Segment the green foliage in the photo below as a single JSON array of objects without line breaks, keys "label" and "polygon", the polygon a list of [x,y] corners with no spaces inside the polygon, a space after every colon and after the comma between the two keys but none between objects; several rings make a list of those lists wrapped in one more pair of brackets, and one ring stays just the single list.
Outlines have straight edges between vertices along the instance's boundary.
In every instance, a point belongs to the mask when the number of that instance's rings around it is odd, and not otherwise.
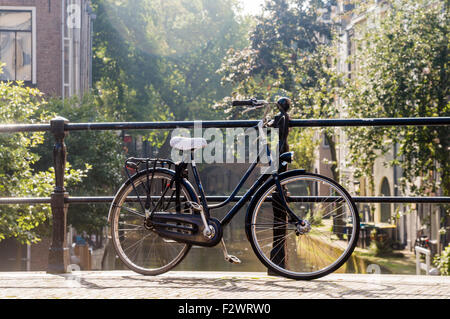
[{"label": "green foliage", "polygon": [[[233,10],[234,0],[211,1],[207,0],[186,1],[182,0],[161,1],[139,0],[122,1],[93,0],[97,18],[94,25],[94,95],[85,96],[82,100],[72,99],[64,101],[53,99],[46,103],[36,89],[2,83],[0,123],[17,123],[46,122],[55,114],[66,117],[72,122],[135,121],[157,121],[216,118],[221,116],[210,107],[216,99],[220,99],[228,93],[231,88],[220,86],[220,75],[215,73],[229,47],[244,47],[247,21],[237,19]],[[119,136],[113,131],[71,132],[65,139],[68,151],[68,160],[76,170],[69,165],[66,175],[70,195],[110,195],[114,193],[122,180],[123,149]],[[52,163],[53,137],[48,133],[1,135],[0,158],[0,196],[49,196],[53,186]],[[48,218],[49,208],[45,206],[23,208],[3,206],[0,212],[0,239],[11,236],[19,237],[25,241],[33,241],[37,239],[34,229]],[[73,225],[80,231],[85,230],[89,233],[97,233],[106,222],[106,205],[69,205],[68,223]],[[154,130],[145,136],[153,146],[161,147],[166,140],[167,132]],[[74,184],[83,178],[84,184]],[[35,147],[36,152],[31,152],[30,147]]]},{"label": "green foliage", "polygon": [[[44,133],[40,132],[32,133],[0,134],[0,197],[49,197],[53,189],[54,181],[54,172],[53,168],[43,171],[34,171],[33,166],[39,159],[39,155],[32,150],[43,142]],[[27,87],[21,82],[14,84],[10,82],[0,82],[0,123],[4,124],[19,123],[35,123],[48,122],[50,118],[48,112],[41,111],[47,107],[47,102],[42,98],[42,94],[36,89]],[[50,214],[50,209],[48,205],[6,205],[0,207],[0,241],[5,238],[14,237],[24,244],[39,241],[38,227],[46,222]],[[76,170],[68,164],[66,172],[66,186],[73,185],[81,181],[89,169],[88,165]]]},{"label": "green foliage", "polygon": [[308,220],[311,226],[319,227],[324,225],[323,223],[323,219],[322,219],[324,212],[322,209],[317,209],[319,210],[313,211],[308,210],[307,215],[306,213],[305,219]]},{"label": "green foliage", "polygon": [[[348,106],[349,117],[366,118],[391,117],[433,117],[450,115],[448,75],[448,52],[449,12],[447,1],[434,1],[432,6],[427,0],[399,0],[392,2],[382,18],[376,16],[372,13],[367,13],[367,23],[356,30],[354,34],[362,34],[361,38],[356,40],[356,52],[350,62],[357,67],[352,71],[351,79],[344,84],[342,95]],[[450,138],[450,128],[446,126],[405,127],[405,126],[386,128],[361,127],[348,129],[350,156],[352,164],[357,168],[357,176],[371,176],[375,159],[391,150],[394,144],[398,144],[398,151],[391,165],[399,165],[404,173],[400,185],[403,190],[423,195],[441,190],[443,195],[450,195],[450,158],[449,154]],[[432,172],[436,172],[441,176],[439,184]],[[420,182],[415,184],[419,176]]]},{"label": "green foliage", "polygon": [[[223,70],[225,74],[225,79],[234,83],[240,83],[243,89],[252,87],[252,79],[258,82],[271,81],[270,85],[292,92],[297,83],[296,79],[300,73],[304,76],[302,86],[315,86],[317,79],[313,70],[303,65],[310,59],[310,54],[317,52],[319,47],[331,37],[331,28],[329,24],[319,20],[320,10],[330,5],[327,1],[287,0],[272,0],[266,2],[263,14],[257,18],[258,22],[250,36],[251,44],[244,50],[231,50]],[[312,72],[306,77],[306,72]],[[261,88],[266,89],[267,85]]]},{"label": "green foliage", "polygon": [[311,171],[314,164],[316,147],[318,146],[319,140],[314,138],[315,132],[313,129],[297,129],[295,130],[291,130],[289,134],[288,141],[290,148],[289,150],[294,152],[294,159],[290,166],[291,169],[305,169]]},{"label": "green foliage", "polygon": [[[293,118],[328,118],[337,116],[337,109],[334,105],[339,77],[333,68],[333,49],[330,43],[336,24],[326,22],[320,18],[324,11],[328,10],[333,3],[329,1],[285,0],[272,0],[266,2],[263,14],[257,19],[258,23],[250,35],[251,44],[242,50],[230,50],[219,71],[223,75],[222,82],[234,86],[232,94],[216,105],[216,109],[222,109],[230,119],[254,117],[258,117],[262,114],[254,111],[243,114],[242,108],[231,107],[229,102],[234,99],[246,99],[252,97],[274,101],[281,96],[287,96],[293,100],[293,109],[289,112]],[[289,141],[290,146],[296,154],[296,160],[292,166],[310,169],[314,160],[314,148],[321,140],[315,137],[312,130],[291,131]],[[332,129],[324,129],[331,140],[333,133]],[[336,174],[336,166],[332,166],[332,170]]]},{"label": "green foliage", "polygon": [[96,86],[102,95],[106,93],[112,97],[111,107],[119,111],[128,120],[143,120],[156,121],[217,118],[219,115],[211,107],[214,101],[228,94],[229,88],[220,86],[220,76],[215,73],[229,47],[242,47],[247,29],[245,21],[238,21],[233,10],[234,1],[230,0],[211,1],[207,0],[185,1],[181,0],[161,1],[140,0],[128,1],[96,0],[92,2],[96,9],[97,18],[95,23],[94,68]]},{"label": "green foliage", "polygon": [[386,234],[380,233],[375,229],[373,230],[372,230],[370,234],[371,238],[371,243],[369,249],[370,253],[374,255],[375,256],[387,256],[392,255],[393,252],[392,247],[392,243],[388,236]]},{"label": "green foliage", "polygon": [[321,10],[330,6],[329,2],[324,1],[290,0],[272,0],[267,2],[262,16],[257,18],[258,23],[250,36],[251,44],[243,50],[230,50],[220,70],[224,83],[230,83],[234,85],[233,98],[247,97],[251,95],[256,97],[270,99],[277,95],[285,95],[296,101],[303,98],[303,90],[313,89],[309,95],[313,94],[317,89],[319,83],[323,84],[329,81],[328,77],[324,78],[329,67],[326,54],[327,43],[331,38],[334,26],[319,19]]},{"label": "green foliage", "polygon": [[[83,183],[72,185],[67,189],[71,196],[109,196],[115,192],[123,180],[122,172],[125,159],[121,140],[116,131],[74,131],[67,135],[65,139],[68,161],[76,168],[89,167],[89,171],[83,179]],[[75,123],[86,122],[104,122],[113,121],[113,117],[109,114],[102,101],[97,97],[87,94],[81,100],[76,97],[62,101],[61,99],[50,99],[46,108],[51,112],[64,117]],[[90,234],[97,234],[107,222],[107,205],[99,204],[74,204],[69,206],[68,223],[72,225],[79,231],[86,231]],[[40,161],[36,163],[36,169],[45,170],[52,162],[52,147],[53,139],[49,133],[37,151],[41,157]]]},{"label": "green foliage", "polygon": [[[106,109],[115,116],[116,120],[137,121],[202,120],[223,118],[223,113],[211,108],[214,103],[230,93],[230,86],[220,84],[220,75],[216,73],[229,47],[240,48],[246,44],[246,34],[248,30],[248,20],[238,18],[234,12],[235,0],[197,0],[193,1],[179,0],[162,1],[140,0],[124,1],[102,0],[94,0],[93,4],[97,17],[94,27],[94,52],[93,69],[95,89]],[[166,157],[168,130],[152,130],[145,132],[132,131],[132,135],[140,135],[152,145],[162,151],[159,156]]]},{"label": "green foliage", "polygon": [[433,261],[435,266],[440,270],[441,275],[445,276],[449,276],[450,274],[450,245],[448,245],[440,255],[435,256]]}]

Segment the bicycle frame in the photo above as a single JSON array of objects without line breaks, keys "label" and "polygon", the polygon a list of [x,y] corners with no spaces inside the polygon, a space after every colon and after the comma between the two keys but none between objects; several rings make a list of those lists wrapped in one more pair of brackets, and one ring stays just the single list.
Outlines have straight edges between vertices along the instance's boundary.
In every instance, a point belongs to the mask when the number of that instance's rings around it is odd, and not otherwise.
[{"label": "bicycle frame", "polygon": [[[224,201],[218,204],[212,205],[208,205],[203,187],[194,158],[194,150],[191,150],[190,162],[195,182],[199,193],[204,215],[207,219],[211,219],[210,211],[225,206],[233,200],[246,182],[251,174],[260,162],[263,154],[265,151],[269,161],[268,165],[272,165],[273,161],[269,145],[267,142],[267,137],[262,129],[263,125],[261,120],[257,126],[259,133],[258,139],[262,139],[265,149],[261,150],[255,159],[228,198]],[[288,206],[282,187],[278,179],[278,172],[275,170],[268,174],[262,174],[240,199],[227,213],[219,222],[222,227],[226,226],[233,218],[237,213],[265,182],[272,178],[274,179],[279,195],[280,202],[293,221],[303,224],[303,221],[296,216]],[[145,213],[147,217],[151,217],[158,207],[160,202],[170,188],[172,189],[174,182],[176,190],[177,212],[179,212],[179,191],[180,181],[183,177],[182,172],[189,163],[183,162],[175,166],[175,175],[166,187],[157,203],[149,214]],[[148,211],[148,204],[149,198],[147,195],[146,202],[146,207],[145,211]],[[143,208],[141,200],[139,199]],[[148,171],[148,162],[147,169]]]},{"label": "bicycle frame", "polygon": [[[278,179],[278,171],[274,171],[269,174],[262,174],[250,188],[242,197],[227,213],[220,222],[221,226],[226,226],[233,218],[236,214],[266,181],[270,178],[275,178],[277,189],[280,194],[281,203],[284,207],[291,218],[297,222],[303,223],[292,211],[288,206],[285,197]],[[235,197],[256,167],[259,163],[264,150],[261,150],[256,159],[250,166],[229,197],[224,201],[218,204],[212,205],[208,205],[201,181],[199,176],[194,158],[193,152],[191,152],[191,164],[194,177],[199,192],[205,215],[210,219],[210,210],[216,209],[224,206],[232,201]],[[271,154],[270,149],[264,137],[262,137],[265,142],[267,158],[271,159]],[[271,165],[273,160],[268,160]],[[259,129],[262,126],[258,125]]]},{"label": "bicycle frame", "polygon": [[[200,178],[198,174],[195,162],[192,162],[192,168],[195,181],[198,186],[201,199],[202,203],[205,213],[208,218],[210,217],[210,210],[216,209],[224,206],[231,202],[235,197],[256,167],[260,160],[261,153],[257,157],[257,159],[253,162],[239,182],[235,188],[230,196],[224,201],[218,204],[212,205],[207,205],[206,197],[201,184]],[[272,176],[268,174],[262,174],[250,188],[242,197],[228,212],[220,222],[221,226],[224,226],[228,224],[236,214],[245,204],[250,197],[254,195],[257,190]]]}]

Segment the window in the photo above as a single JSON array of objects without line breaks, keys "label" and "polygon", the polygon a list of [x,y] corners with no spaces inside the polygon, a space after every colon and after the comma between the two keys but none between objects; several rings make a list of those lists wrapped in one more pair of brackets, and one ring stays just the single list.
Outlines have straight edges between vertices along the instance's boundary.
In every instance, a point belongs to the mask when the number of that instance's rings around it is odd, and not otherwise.
[{"label": "window", "polygon": [[349,79],[353,78],[352,77],[352,72],[354,69],[354,67],[351,61],[354,59],[355,50],[354,35],[354,31],[353,29],[349,29],[347,33],[347,51],[348,63],[347,74]]},{"label": "window", "polygon": [[[380,206],[380,221],[383,222],[390,222],[392,205],[387,203],[381,203]],[[387,178],[385,176],[382,180],[380,194],[382,196],[389,196],[391,195],[389,182]]]},{"label": "window", "polygon": [[20,80],[34,82],[33,75],[33,10],[4,9],[0,7],[0,61],[5,64],[3,67],[3,73],[0,74],[0,80]]},{"label": "window", "polygon": [[326,148],[329,148],[330,147],[329,142],[327,138],[325,133],[323,133],[322,140],[323,141],[322,146]]}]

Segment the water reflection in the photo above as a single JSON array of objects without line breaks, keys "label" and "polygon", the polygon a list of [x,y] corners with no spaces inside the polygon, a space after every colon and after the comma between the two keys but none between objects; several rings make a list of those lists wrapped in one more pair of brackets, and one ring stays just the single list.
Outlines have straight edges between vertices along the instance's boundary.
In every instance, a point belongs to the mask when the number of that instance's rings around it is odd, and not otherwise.
[{"label": "water reflection", "polygon": [[[244,223],[246,208],[243,208],[235,217],[228,226],[223,229],[225,242],[227,247],[228,253],[234,255],[239,258],[242,262],[241,264],[233,264],[224,260],[224,256],[220,244],[212,248],[193,246],[184,260],[172,270],[185,271],[218,271],[253,272],[266,272],[267,268],[261,263],[254,253],[246,236],[244,227]],[[367,268],[370,263],[364,259],[357,257],[354,255],[336,272],[357,273],[366,273]],[[103,270],[125,270],[127,269],[117,257],[111,243],[107,247],[103,261]],[[228,208],[223,208],[214,212],[214,217],[221,219],[225,214]],[[383,269],[383,273],[388,272]]]}]

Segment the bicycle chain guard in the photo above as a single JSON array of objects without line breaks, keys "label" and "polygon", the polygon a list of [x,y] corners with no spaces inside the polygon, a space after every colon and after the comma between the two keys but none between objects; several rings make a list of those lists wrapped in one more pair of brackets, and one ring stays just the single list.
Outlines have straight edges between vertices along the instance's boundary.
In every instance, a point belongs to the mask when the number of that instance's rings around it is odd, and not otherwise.
[{"label": "bicycle chain guard", "polygon": [[215,234],[209,238],[205,237],[204,234],[205,227],[200,215],[182,214],[172,214],[164,212],[155,212],[151,218],[150,224],[153,228],[154,231],[164,238],[172,239],[179,242],[186,243],[194,245],[210,247],[217,245],[222,238],[223,233],[221,224],[217,219],[213,218],[208,219],[209,226],[214,228],[213,234]]}]

